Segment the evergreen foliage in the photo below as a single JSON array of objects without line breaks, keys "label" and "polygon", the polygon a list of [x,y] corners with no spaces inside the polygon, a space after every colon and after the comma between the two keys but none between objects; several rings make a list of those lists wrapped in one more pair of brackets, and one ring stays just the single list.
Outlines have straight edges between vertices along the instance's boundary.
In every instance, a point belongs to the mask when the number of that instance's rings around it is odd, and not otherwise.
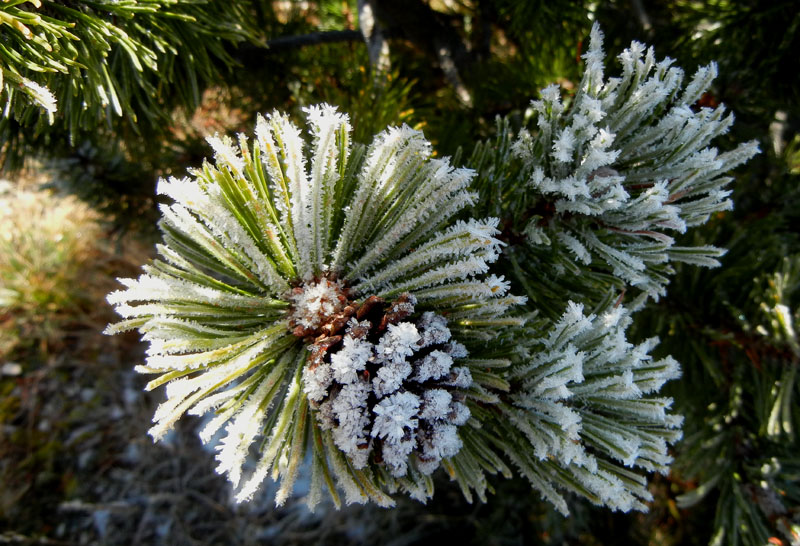
[{"label": "evergreen foliage", "polygon": [[219,81],[228,66],[236,64],[226,45],[258,39],[246,1],[225,6],[214,2],[133,0],[129,1],[64,2],[49,0],[14,0],[0,3],[4,42],[0,54],[3,63],[0,86],[3,114],[0,126],[4,157],[16,158],[25,151],[20,131],[24,130],[25,139],[39,139],[50,133],[57,139],[69,138],[70,142],[80,141],[85,134],[113,124],[119,130],[124,127],[138,132],[150,130],[167,121],[171,107],[182,105],[192,109],[200,103],[200,90],[210,82]]},{"label": "evergreen foliage", "polygon": [[724,269],[702,272],[680,269],[668,299],[643,312],[637,326],[643,333],[657,329],[668,333],[658,351],[671,353],[683,363],[687,381],[673,384],[670,389],[684,413],[693,412],[698,417],[686,420],[686,436],[673,471],[678,479],[697,480],[697,486],[677,498],[679,505],[704,514],[714,522],[708,537],[719,544],[762,544],[772,537],[792,543],[798,533],[797,507],[800,502],[797,487],[798,376],[797,331],[798,287],[797,178],[791,171],[792,149],[787,146],[777,158],[774,150],[768,150],[771,161],[762,163],[751,183],[758,185],[757,193],[745,193],[732,218],[718,219],[709,225],[707,235],[730,243]]},{"label": "evergreen foliage", "polygon": [[[156,375],[147,388],[166,387],[150,435],[161,439],[187,414],[203,416],[201,439],[216,446],[217,471],[228,476],[238,501],[256,501],[265,478],[279,481],[276,501],[285,504],[309,462],[311,507],[371,501],[394,512],[354,512],[379,521],[427,514],[441,536],[460,527],[450,515],[465,506],[448,492],[447,478],[498,529],[497,541],[516,536],[511,520],[544,541],[759,544],[800,544],[799,291],[797,45],[800,12],[792,2],[515,2],[504,0],[453,2],[371,0],[302,2],[107,1],[0,1],[2,158],[12,168],[27,154],[53,155],[80,195],[140,211],[159,176],[159,256],[108,298],[122,318],[108,333],[138,329],[149,346],[139,372]],[[358,27],[359,8],[370,6],[390,56],[380,66],[369,56]],[[210,131],[185,122],[214,108],[230,117]],[[622,512],[651,510],[638,518],[609,516],[584,502]],[[207,153],[200,137],[206,135],[215,159],[195,168]],[[213,131],[244,131],[236,140]],[[414,508],[402,496],[428,502]]]},{"label": "evergreen foliage", "polygon": [[[339,504],[332,476],[344,490],[347,503],[371,499],[384,506],[394,503],[385,493],[401,489],[420,499],[432,495],[429,475],[443,458],[459,454],[463,465],[496,471],[494,460],[468,448],[472,434],[455,435],[455,426],[433,424],[453,411],[453,424],[463,425],[479,401],[493,401],[506,383],[499,374],[480,371],[485,350],[449,341],[451,334],[469,345],[498,337],[497,329],[524,321],[505,316],[507,309],[523,300],[506,296],[507,283],[495,276],[482,278],[499,253],[495,219],[452,223],[451,218],[475,198],[467,189],[472,173],[430,156],[430,147],[421,134],[406,127],[382,132],[368,148],[351,147],[349,118],[328,106],[306,110],[314,141],[307,147],[297,127],[278,112],[259,120],[252,149],[241,134],[237,150],[229,139],[210,138],[216,152],[216,167],[207,164],[190,179],[162,181],[158,190],[177,202],[163,208],[161,259],[148,266],[143,277],[123,281],[129,289],[110,294],[109,300],[126,320],[109,328],[111,334],[138,327],[150,344],[148,361],[138,371],[163,374],[148,385],[149,389],[167,383],[168,399],[157,411],[151,435],[159,440],[185,412],[200,414],[215,408],[217,415],[200,435],[207,440],[228,421],[218,460],[236,487],[250,446],[264,430],[270,435],[252,477],[243,483],[238,498],[249,499],[270,472],[283,479],[277,500],[281,505],[290,494],[307,447],[313,451],[314,475],[309,505],[317,504],[324,485]],[[484,478],[459,470],[454,473],[465,488],[476,488],[483,497]],[[426,393],[450,397],[441,411]],[[416,324],[403,320],[415,311],[428,310]],[[370,308],[393,302],[374,318]],[[469,357],[464,366],[452,366],[454,358]]]},{"label": "evergreen foliage", "polygon": [[[318,502],[323,481],[338,504],[329,466],[348,502],[370,499],[391,506],[384,493],[401,489],[422,500],[434,493],[428,477],[442,462],[467,496],[485,497],[487,472],[508,474],[513,465],[564,514],[570,512],[559,488],[619,510],[642,509],[651,496],[642,477],[624,467],[666,471],[671,460],[666,445],[679,439],[680,418],[667,414],[673,400],[646,396],[680,375],[673,359],[650,362],[655,338],[634,348],[623,335],[630,321],[620,302],[597,317],[571,301],[559,321],[526,322],[505,313],[526,298],[504,297],[509,286],[502,277],[479,278],[500,255],[495,219],[452,223],[451,218],[476,199],[467,189],[473,173],[433,158],[421,134],[406,128],[386,130],[367,149],[351,148],[349,119],[325,105],[305,110],[313,142],[304,144],[299,129],[278,113],[258,122],[253,148],[241,134],[238,151],[228,139],[209,138],[216,153],[216,169],[207,164],[189,180],[162,182],[159,190],[177,202],[163,209],[161,258],[109,299],[126,320],[108,329],[110,334],[137,327],[150,343],[148,363],[138,371],[163,374],[149,388],[167,383],[168,401],[159,407],[151,433],[157,440],[186,412],[201,414],[216,407],[217,416],[201,434],[207,440],[228,421],[218,460],[236,488],[250,444],[263,432],[269,437],[254,473],[242,486],[237,498],[249,499],[269,472],[283,480],[277,502],[286,500],[308,445],[317,464],[309,504]],[[505,185],[480,184],[505,194],[502,201],[536,207],[516,194],[522,189],[549,199],[558,218],[587,216],[599,227],[634,239],[601,241],[584,225],[562,222],[546,234],[530,223],[524,229],[532,244],[564,243],[548,253],[555,272],[540,268],[536,275],[557,282],[569,262],[572,276],[584,277],[568,252],[590,267],[591,251],[611,268],[600,273],[641,289],[644,296],[663,296],[666,277],[648,272],[644,260],[659,264],[671,260],[715,267],[716,248],[677,248],[658,228],[678,230],[705,222],[710,213],[730,206],[720,175],[758,151],[752,143],[719,158],[706,144],[729,125],[721,110],[689,110],[713,77],[713,66],[701,70],[681,92],[682,71],[659,63],[636,42],[620,55],[624,77],[604,82],[600,29],[595,24],[587,56],[587,69],[567,120],[555,87],[546,88],[533,106],[540,113],[538,137],[523,131],[508,149],[522,164]],[[611,288],[594,286],[566,294],[572,298]],[[393,301],[373,318],[371,308]],[[415,323],[403,320],[429,308]],[[439,327],[442,339],[425,340]]]},{"label": "evergreen foliage", "polygon": [[[534,135],[525,130],[509,143],[507,131],[501,131],[500,141],[493,146],[485,144],[477,148],[471,161],[483,173],[477,184],[485,190],[481,203],[493,203],[497,215],[508,219],[509,236],[523,237],[529,243],[511,251],[521,266],[528,295],[534,301],[552,293],[559,302],[559,284],[565,275],[587,283],[587,288],[573,288],[579,293],[602,295],[612,286],[623,288],[634,287],[650,298],[664,295],[672,262],[683,262],[715,268],[723,251],[710,246],[680,247],[671,235],[706,222],[711,214],[733,207],[725,186],[732,180],[722,175],[752,157],[759,149],[754,141],[721,155],[707,144],[729,129],[733,117],[724,115],[724,106],[694,110],[690,108],[707,89],[717,72],[714,64],[701,68],[682,90],[683,70],[672,66],[671,58],[657,63],[653,51],[636,42],[619,55],[623,76],[604,80],[602,36],[595,26],[585,58],[587,68],[568,109],[562,103],[557,85],[543,89],[541,99],[532,103],[538,127]],[[540,291],[537,279],[552,283]],[[580,266],[591,266],[587,275]],[[487,157],[498,152],[499,158]]]}]

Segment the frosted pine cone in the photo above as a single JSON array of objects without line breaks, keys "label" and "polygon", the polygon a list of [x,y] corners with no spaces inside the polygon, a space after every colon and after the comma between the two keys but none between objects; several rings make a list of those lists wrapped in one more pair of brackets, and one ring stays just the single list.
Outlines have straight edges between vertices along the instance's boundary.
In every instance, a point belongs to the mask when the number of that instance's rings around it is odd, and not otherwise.
[{"label": "frosted pine cone", "polygon": [[[371,455],[377,464],[386,464],[394,477],[406,476],[409,458],[412,454],[417,469],[424,474],[433,473],[442,459],[457,454],[462,445],[455,428],[466,423],[471,413],[464,403],[467,388],[473,383],[468,367],[454,366],[454,359],[466,357],[468,353],[461,343],[454,341],[443,317],[428,311],[415,321],[406,320],[414,312],[415,297],[404,293],[396,302],[388,304],[377,298],[370,298],[362,305],[350,305],[351,312],[344,312],[333,318],[327,335],[322,335],[313,346],[310,364],[304,370],[304,390],[314,407],[318,407],[317,418],[323,430],[332,430],[334,443],[347,455],[356,469],[365,468]],[[350,315],[345,328],[340,327],[340,317]]]}]

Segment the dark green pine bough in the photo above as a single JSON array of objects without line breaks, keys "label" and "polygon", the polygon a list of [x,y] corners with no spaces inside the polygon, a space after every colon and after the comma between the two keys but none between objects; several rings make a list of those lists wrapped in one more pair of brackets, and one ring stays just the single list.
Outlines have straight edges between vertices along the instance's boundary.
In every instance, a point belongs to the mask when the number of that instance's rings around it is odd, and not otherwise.
[{"label": "dark green pine bough", "polygon": [[207,84],[221,79],[220,66],[233,66],[235,62],[226,48],[227,43],[258,42],[258,35],[248,11],[249,1],[224,3],[205,0],[100,0],[81,2],[54,0],[1,0],[0,5],[0,107],[3,111],[0,121],[0,157],[4,160],[26,151],[18,132],[25,130],[34,136],[64,134],[73,142],[121,119],[136,129],[157,126],[168,121],[172,106],[179,105],[194,109],[200,102],[200,90]]}]

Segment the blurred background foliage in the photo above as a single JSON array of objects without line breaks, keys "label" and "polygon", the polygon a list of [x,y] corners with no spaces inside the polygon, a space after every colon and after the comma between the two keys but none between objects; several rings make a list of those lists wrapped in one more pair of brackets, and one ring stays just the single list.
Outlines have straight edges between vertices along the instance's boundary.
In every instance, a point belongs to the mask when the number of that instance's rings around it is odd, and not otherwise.
[{"label": "blurred background foliage", "polygon": [[[389,70],[374,70],[359,25],[359,3],[354,0],[212,2],[200,0],[0,0],[0,162],[0,468],[0,543],[25,544],[375,544],[422,544],[446,539],[478,544],[800,544],[800,341],[800,31],[800,6],[795,0],[611,0],[607,1],[421,0],[371,0],[389,51]],[[190,421],[163,443],[153,446],[145,432],[155,401],[131,370],[142,350],[134,337],[105,338],[98,335],[111,316],[104,299],[115,276],[133,276],[155,241],[155,180],[198,166],[209,153],[204,136],[250,130],[256,114],[277,108],[295,115],[306,105],[326,101],[350,113],[357,141],[365,142],[387,125],[405,123],[423,130],[438,154],[467,158],[477,141],[496,137],[498,115],[513,132],[529,116],[528,105],[542,87],[554,81],[570,94],[582,73],[580,57],[593,20],[602,25],[610,58],[635,39],[688,70],[716,59],[720,75],[702,105],[724,103],[738,116],[732,132],[716,145],[729,150],[733,143],[758,138],[763,153],[738,170],[734,190],[735,208],[688,235],[729,249],[721,269],[680,268],[666,296],[636,315],[635,336],[662,338],[656,356],[673,355],[681,362],[684,376],[666,387],[685,419],[685,440],[676,447],[673,474],[652,478],[655,501],[647,514],[616,514],[574,501],[570,519],[561,518],[519,481],[498,482],[488,504],[470,505],[444,482],[428,506],[405,500],[393,511],[358,506],[335,512],[325,507],[310,515],[299,502],[277,511],[266,500],[239,507],[230,504],[229,484],[213,473],[213,454],[200,448]]]}]

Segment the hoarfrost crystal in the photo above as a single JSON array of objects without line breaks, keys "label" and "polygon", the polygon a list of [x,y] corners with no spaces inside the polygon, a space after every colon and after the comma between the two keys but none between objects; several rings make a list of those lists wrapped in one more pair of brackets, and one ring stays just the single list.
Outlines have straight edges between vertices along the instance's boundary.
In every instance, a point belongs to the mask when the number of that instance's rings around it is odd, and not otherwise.
[{"label": "hoarfrost crystal", "polygon": [[341,283],[327,278],[323,278],[318,282],[306,284],[303,289],[295,291],[289,298],[293,306],[294,312],[292,316],[293,322],[305,328],[314,330],[322,324],[326,317],[333,315],[341,311],[344,306],[343,296]]}]

